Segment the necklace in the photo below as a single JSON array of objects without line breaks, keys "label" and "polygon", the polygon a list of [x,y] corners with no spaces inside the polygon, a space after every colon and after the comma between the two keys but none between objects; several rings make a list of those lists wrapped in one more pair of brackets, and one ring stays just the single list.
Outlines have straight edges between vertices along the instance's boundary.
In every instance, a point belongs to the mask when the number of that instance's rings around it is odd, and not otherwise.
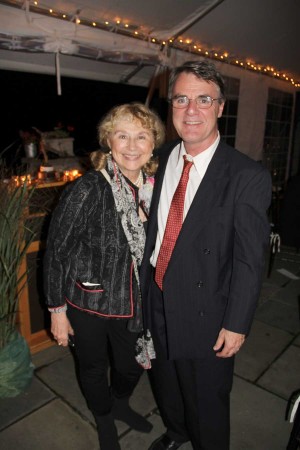
[{"label": "necklace", "polygon": [[133,182],[134,185],[138,187],[142,187],[141,186],[143,183],[143,175],[141,169],[137,178],[136,181]]}]

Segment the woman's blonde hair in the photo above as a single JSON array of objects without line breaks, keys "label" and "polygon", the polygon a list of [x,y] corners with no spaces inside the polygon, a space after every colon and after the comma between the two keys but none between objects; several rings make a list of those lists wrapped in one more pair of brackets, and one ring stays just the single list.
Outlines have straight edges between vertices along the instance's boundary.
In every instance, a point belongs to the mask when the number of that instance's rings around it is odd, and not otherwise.
[{"label": "woman's blonde hair", "polygon": [[[113,107],[103,118],[98,125],[98,136],[101,150],[93,152],[90,156],[93,165],[96,170],[100,170],[105,167],[107,155],[109,151],[108,144],[108,138],[118,121],[123,120],[131,122],[137,122],[144,128],[151,131],[154,141],[154,147],[157,148],[164,142],[165,136],[165,128],[161,120],[157,114],[141,103],[134,102]],[[153,175],[156,171],[158,165],[156,158],[151,157],[151,159],[144,165],[143,170],[148,175]]]}]

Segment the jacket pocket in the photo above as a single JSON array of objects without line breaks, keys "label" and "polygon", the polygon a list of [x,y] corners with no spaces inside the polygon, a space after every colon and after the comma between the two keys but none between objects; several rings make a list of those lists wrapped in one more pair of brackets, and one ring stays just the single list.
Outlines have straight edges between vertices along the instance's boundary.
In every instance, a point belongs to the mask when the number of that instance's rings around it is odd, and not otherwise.
[{"label": "jacket pocket", "polygon": [[77,288],[78,288],[83,291],[86,292],[93,294],[94,293],[104,292],[103,285],[100,283],[81,282],[80,280],[76,280],[75,285],[76,283]]}]

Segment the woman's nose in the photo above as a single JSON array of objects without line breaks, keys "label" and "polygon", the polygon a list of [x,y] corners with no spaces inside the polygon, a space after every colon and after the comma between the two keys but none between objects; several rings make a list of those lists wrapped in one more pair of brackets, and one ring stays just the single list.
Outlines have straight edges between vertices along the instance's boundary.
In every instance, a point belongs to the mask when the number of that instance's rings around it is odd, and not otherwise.
[{"label": "woman's nose", "polygon": [[129,141],[129,148],[132,150],[134,150],[136,146],[136,140],[134,138],[130,138]]}]

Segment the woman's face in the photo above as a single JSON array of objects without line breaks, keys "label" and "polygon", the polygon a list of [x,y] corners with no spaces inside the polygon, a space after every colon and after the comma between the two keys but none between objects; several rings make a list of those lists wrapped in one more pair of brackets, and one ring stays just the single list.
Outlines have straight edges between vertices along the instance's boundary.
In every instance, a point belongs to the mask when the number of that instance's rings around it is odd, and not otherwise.
[{"label": "woman's face", "polygon": [[141,126],[140,122],[136,121],[119,120],[115,125],[108,137],[108,145],[111,150],[112,156],[123,174],[132,182],[135,182],[143,165],[150,159],[154,146],[154,139],[152,131]]}]

